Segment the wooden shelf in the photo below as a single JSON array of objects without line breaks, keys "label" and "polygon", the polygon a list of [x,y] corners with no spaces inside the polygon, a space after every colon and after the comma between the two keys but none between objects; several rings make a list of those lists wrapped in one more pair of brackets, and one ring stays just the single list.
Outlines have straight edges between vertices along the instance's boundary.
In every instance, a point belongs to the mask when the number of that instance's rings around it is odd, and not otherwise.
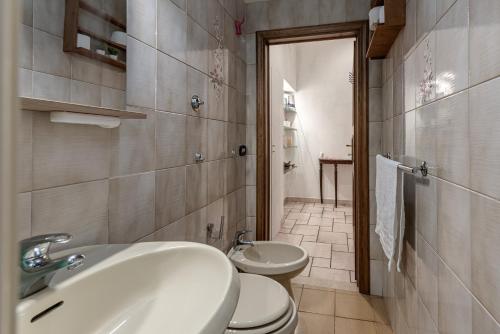
[{"label": "wooden shelf", "polygon": [[56,111],[72,112],[77,113],[96,115],[116,117],[123,119],[146,119],[147,115],[143,113],[116,109],[106,108],[95,106],[91,106],[67,102],[63,102],[43,99],[24,97],[19,97],[20,101],[21,109],[49,112]]},{"label": "wooden shelf", "polygon": [[[126,46],[113,42],[108,38],[84,28],[79,24],[80,14],[81,10],[87,11],[93,15],[98,17],[112,25],[126,32],[126,25],[116,18],[100,9],[93,6],[83,0],[66,0],[65,9],[64,34],[63,41],[63,51],[67,52],[76,53],[89,58],[126,70],[126,63],[123,61],[113,59],[105,55],[99,54],[92,50],[77,47],[77,39],[78,33],[84,34],[96,40],[103,42],[109,46],[121,50],[120,52],[121,58],[126,59]],[[112,30],[116,30],[114,27]]]},{"label": "wooden shelf", "polygon": [[87,35],[112,47],[126,51],[126,46],[112,41],[106,38],[86,29],[82,27],[78,26],[78,32]]},{"label": "wooden shelf", "polygon": [[94,15],[95,16],[99,17],[103,20],[110,23],[123,30],[126,31],[126,24],[125,24],[118,19],[99,9],[84,1],[79,1],[79,4],[80,8]]},{"label": "wooden shelf", "polygon": [[73,52],[102,62],[118,67],[124,70],[126,70],[126,65],[123,61],[115,60],[107,56],[99,54],[91,50],[90,50],[83,48],[75,48]]},{"label": "wooden shelf", "polygon": [[375,59],[385,58],[396,38],[405,24],[406,6],[406,0],[372,0],[372,7],[384,5],[384,9],[385,23],[378,25],[372,34],[366,57],[366,58]]}]

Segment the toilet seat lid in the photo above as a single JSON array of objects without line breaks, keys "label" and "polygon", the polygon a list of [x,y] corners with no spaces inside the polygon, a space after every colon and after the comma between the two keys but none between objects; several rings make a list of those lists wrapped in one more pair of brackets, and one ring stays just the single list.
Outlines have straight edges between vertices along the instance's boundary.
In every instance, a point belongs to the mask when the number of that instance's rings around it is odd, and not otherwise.
[{"label": "toilet seat lid", "polygon": [[288,293],[285,288],[275,281],[269,278],[263,276],[251,274],[240,273],[240,295],[236,309],[228,327],[230,328],[239,329],[249,328],[267,325],[277,320],[281,317],[288,311],[290,304],[290,299]]}]

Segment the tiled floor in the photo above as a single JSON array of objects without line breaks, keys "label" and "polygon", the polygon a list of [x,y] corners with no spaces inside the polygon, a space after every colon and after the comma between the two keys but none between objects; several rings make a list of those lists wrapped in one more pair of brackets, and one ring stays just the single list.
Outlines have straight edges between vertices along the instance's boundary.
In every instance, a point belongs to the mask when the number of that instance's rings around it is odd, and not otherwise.
[{"label": "tiled floor", "polygon": [[274,239],[304,247],[309,252],[310,258],[309,264],[301,274],[293,279],[293,283],[353,291],[357,291],[355,280],[353,232],[352,217],[352,207],[339,205],[337,209],[331,204],[310,203],[298,202],[287,202],[285,206],[285,215],[280,231]]},{"label": "tiled floor", "polygon": [[293,285],[294,299],[299,311],[299,322],[295,334],[393,334],[389,324],[383,299],[379,297],[365,296],[355,292],[343,291],[325,288],[312,287],[305,285]]}]

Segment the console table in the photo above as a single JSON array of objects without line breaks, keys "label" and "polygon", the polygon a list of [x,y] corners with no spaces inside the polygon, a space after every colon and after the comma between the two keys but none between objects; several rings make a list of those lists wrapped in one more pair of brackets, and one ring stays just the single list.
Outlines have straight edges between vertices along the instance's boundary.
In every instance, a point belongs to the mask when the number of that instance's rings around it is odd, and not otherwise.
[{"label": "console table", "polygon": [[338,169],[338,165],[349,165],[353,163],[352,160],[342,159],[341,159],[319,158],[320,178],[320,199],[322,204],[323,202],[323,185],[322,187],[323,179],[323,164],[333,164],[334,166],[334,180],[335,196],[334,201],[335,199],[335,207],[337,207],[337,187]]}]

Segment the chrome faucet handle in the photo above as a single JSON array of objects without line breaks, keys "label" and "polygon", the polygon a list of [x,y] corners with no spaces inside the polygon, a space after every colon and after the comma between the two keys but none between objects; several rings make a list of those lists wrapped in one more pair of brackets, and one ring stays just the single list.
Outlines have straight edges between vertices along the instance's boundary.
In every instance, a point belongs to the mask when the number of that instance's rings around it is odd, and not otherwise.
[{"label": "chrome faucet handle", "polygon": [[240,240],[242,236],[247,235],[245,234],[250,233],[253,231],[244,229],[242,230],[236,231],[235,235],[235,239],[238,240]]},{"label": "chrome faucet handle", "polygon": [[71,234],[63,233],[53,233],[55,234],[50,234],[35,236],[31,238],[25,239],[20,242],[21,266],[22,270],[30,272],[38,270],[36,269],[47,265],[51,260],[49,254],[50,246],[53,244],[63,244],[69,242],[72,238]]}]

